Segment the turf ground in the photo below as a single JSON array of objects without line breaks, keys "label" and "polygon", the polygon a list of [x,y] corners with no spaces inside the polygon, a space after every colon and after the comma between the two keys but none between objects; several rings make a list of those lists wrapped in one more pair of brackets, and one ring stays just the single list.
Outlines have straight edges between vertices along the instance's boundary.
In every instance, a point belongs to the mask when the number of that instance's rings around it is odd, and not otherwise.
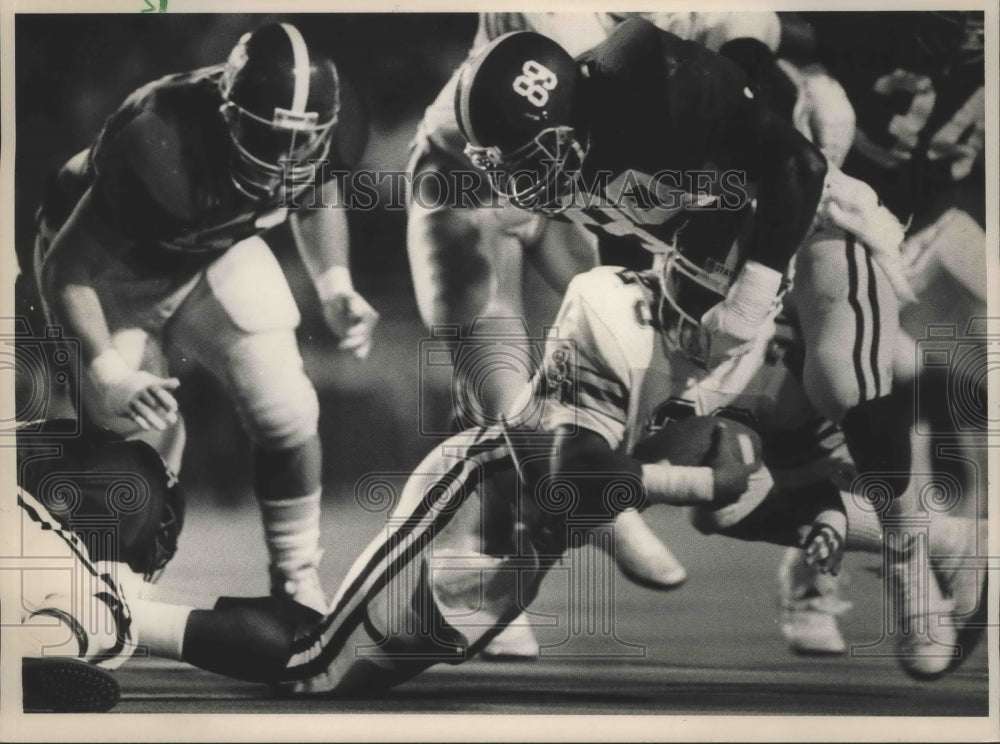
[{"label": "turf ground", "polygon": [[[845,593],[854,605],[841,622],[853,653],[840,657],[801,657],[788,652],[776,624],[774,575],[781,550],[772,546],[703,537],[687,525],[681,511],[648,512],[649,520],[668,540],[689,570],[689,582],[674,592],[658,593],[633,586],[618,574],[608,591],[613,609],[571,634],[568,610],[568,562],[547,577],[538,601],[532,606],[544,655],[534,663],[472,661],[460,666],[439,666],[387,694],[348,700],[277,700],[266,686],[237,682],[161,660],[134,660],[120,671],[123,694],[118,713],[441,713],[749,715],[896,716],[985,716],[988,712],[987,653],[982,643],[957,672],[939,681],[919,684],[903,675],[892,658],[860,657],[861,647],[882,638],[882,603],[875,556],[848,556],[849,582]],[[258,594],[267,590],[257,514],[249,508],[223,512],[192,506],[178,555],[162,580],[163,586],[233,594]],[[345,572],[350,559],[379,528],[379,518],[346,504],[327,504],[324,565],[330,590]]]}]

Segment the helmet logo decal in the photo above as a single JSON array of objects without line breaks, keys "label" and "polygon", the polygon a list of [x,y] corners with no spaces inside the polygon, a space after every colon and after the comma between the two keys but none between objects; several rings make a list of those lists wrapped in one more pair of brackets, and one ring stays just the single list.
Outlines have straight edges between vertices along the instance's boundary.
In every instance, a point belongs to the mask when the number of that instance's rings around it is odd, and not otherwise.
[{"label": "helmet logo decal", "polygon": [[513,84],[513,91],[524,97],[535,106],[540,108],[546,105],[549,99],[549,91],[553,90],[558,82],[557,76],[549,68],[534,60],[527,60],[522,67],[522,74],[515,78]]}]

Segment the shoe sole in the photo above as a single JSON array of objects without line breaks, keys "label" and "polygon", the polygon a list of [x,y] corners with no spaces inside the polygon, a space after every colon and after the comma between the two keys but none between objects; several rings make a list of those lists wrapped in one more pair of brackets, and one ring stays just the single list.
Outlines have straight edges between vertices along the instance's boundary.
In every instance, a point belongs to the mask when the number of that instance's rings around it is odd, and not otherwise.
[{"label": "shoe sole", "polygon": [[22,664],[23,708],[25,712],[106,712],[115,707],[121,698],[120,686],[113,674],[94,665],[75,659],[46,658],[38,659],[24,658]]},{"label": "shoe sole", "polygon": [[685,584],[688,578],[686,574],[679,580],[672,582],[666,582],[658,581],[636,573],[619,562],[618,567],[622,574],[632,583],[643,588],[659,591],[670,591],[679,588]]},{"label": "shoe sole", "polygon": [[792,646],[790,649],[795,655],[803,657],[825,657],[842,656],[846,654],[846,649],[829,649],[807,648],[800,648]]}]

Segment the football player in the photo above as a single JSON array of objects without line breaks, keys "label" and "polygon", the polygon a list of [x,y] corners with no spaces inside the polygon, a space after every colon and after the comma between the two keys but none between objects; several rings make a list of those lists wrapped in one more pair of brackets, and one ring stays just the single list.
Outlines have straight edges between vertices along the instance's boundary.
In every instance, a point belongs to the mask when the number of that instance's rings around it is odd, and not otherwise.
[{"label": "football player", "polygon": [[86,419],[129,436],[142,436],[154,443],[176,472],[185,436],[174,393],[180,382],[169,374],[166,353],[173,350],[210,370],[231,397],[254,443],[253,483],[263,514],[273,590],[322,613],[327,603],[318,579],[321,452],[317,431],[319,409],[315,390],[305,373],[294,334],[300,315],[279,266],[262,235],[286,220],[319,297],[327,324],[341,338],[340,348],[365,357],[378,315],[353,288],[347,263],[348,239],[345,212],[336,208],[294,210],[296,196],[308,188],[336,189],[333,178],[319,185],[320,170],[311,162],[336,157],[335,134],[340,109],[338,73],[332,62],[314,53],[295,26],[280,22],[243,35],[224,64],[164,77],[136,90],[107,121],[92,146],[70,159],[53,181],[40,210],[36,272],[49,317],[81,342],[86,367],[79,383]]},{"label": "football player", "polygon": [[88,428],[78,434],[75,420],[48,420],[19,427],[17,486],[4,510],[15,524],[20,574],[20,598],[11,604],[20,608],[19,649],[23,658],[23,705],[26,710],[93,712],[111,709],[117,701],[121,690],[110,671],[119,667],[137,650],[139,639],[124,586],[155,577],[174,555],[184,516],[184,503],[175,479],[154,449],[143,441],[127,440],[106,430]]},{"label": "football player", "polygon": [[[681,349],[673,307],[664,296],[671,272],[634,272],[604,266],[573,279],[546,349],[546,361],[526,394],[544,399],[540,421],[503,422],[457,434],[429,455],[408,480],[384,535],[377,537],[353,565],[333,602],[331,614],[294,644],[282,680],[298,694],[373,692],[405,681],[435,663],[460,663],[485,645],[533,599],[543,578],[570,545],[574,516],[589,524],[642,504],[694,505],[694,524],[703,532],[804,547],[809,563],[835,574],[844,549],[882,552],[882,528],[875,508],[844,490],[854,477],[842,434],[814,411],[794,370],[803,354],[793,335],[773,341],[765,330],[747,353],[708,371]],[[958,666],[944,649],[958,642],[968,657],[979,627],[959,636],[951,625],[929,621],[985,608],[981,571],[973,587],[943,572],[930,575],[927,595],[917,591],[926,576],[911,557],[891,566],[897,601],[908,621],[933,630],[927,637],[906,636],[902,668],[917,679],[933,679]],[[954,555],[975,525],[951,516],[930,532],[933,553]],[[508,534],[490,534],[498,511],[511,510]],[[762,442],[739,421],[749,421],[762,433]]]},{"label": "football player", "polygon": [[[449,174],[468,179],[465,143],[457,121],[454,96],[460,70],[453,75],[426,112],[416,134],[408,168],[414,176],[415,187],[408,201],[407,245],[421,317],[429,328],[440,325],[460,326],[465,348],[476,343],[472,324],[505,335],[505,343],[515,345],[524,341],[511,335],[503,320],[524,316],[523,275],[527,262],[552,289],[561,294],[573,276],[599,263],[598,236],[574,224],[555,222],[492,200],[487,182],[478,174],[473,174],[474,203],[455,203],[434,193],[438,180],[420,178],[421,174]],[[748,68],[759,68],[758,78],[777,78],[767,61],[778,47],[782,29],[775,13],[691,13],[669,12],[643,14],[659,26],[716,50],[722,49]],[[633,13],[503,13],[483,13],[469,54],[474,54],[504,33],[527,30],[542,32],[575,55],[597,44]],[[673,554],[652,535],[636,513],[626,512],[616,521],[618,561],[625,572],[645,585],[669,588],[684,580],[685,572]],[[474,364],[456,367],[456,391],[481,396],[467,408],[481,409],[490,420],[507,409],[532,370],[521,370],[523,377],[512,374],[490,376],[484,381],[461,378]],[[602,240],[601,251],[606,259],[620,264],[627,254],[644,266],[649,256],[625,242]],[[837,127],[826,127],[822,132],[839,131]],[[486,650],[490,653],[502,638]]]}]

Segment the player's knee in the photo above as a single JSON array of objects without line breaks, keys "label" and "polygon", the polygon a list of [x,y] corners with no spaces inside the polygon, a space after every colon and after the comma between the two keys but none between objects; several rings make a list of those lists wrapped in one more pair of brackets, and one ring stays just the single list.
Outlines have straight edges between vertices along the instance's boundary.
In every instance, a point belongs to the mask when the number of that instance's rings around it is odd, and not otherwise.
[{"label": "player's knee", "polygon": [[258,391],[253,400],[244,402],[242,413],[250,434],[255,443],[264,449],[275,450],[289,449],[298,446],[316,434],[318,429],[319,405],[315,388],[300,369],[296,374],[284,379],[280,385],[271,385],[266,391]]}]

